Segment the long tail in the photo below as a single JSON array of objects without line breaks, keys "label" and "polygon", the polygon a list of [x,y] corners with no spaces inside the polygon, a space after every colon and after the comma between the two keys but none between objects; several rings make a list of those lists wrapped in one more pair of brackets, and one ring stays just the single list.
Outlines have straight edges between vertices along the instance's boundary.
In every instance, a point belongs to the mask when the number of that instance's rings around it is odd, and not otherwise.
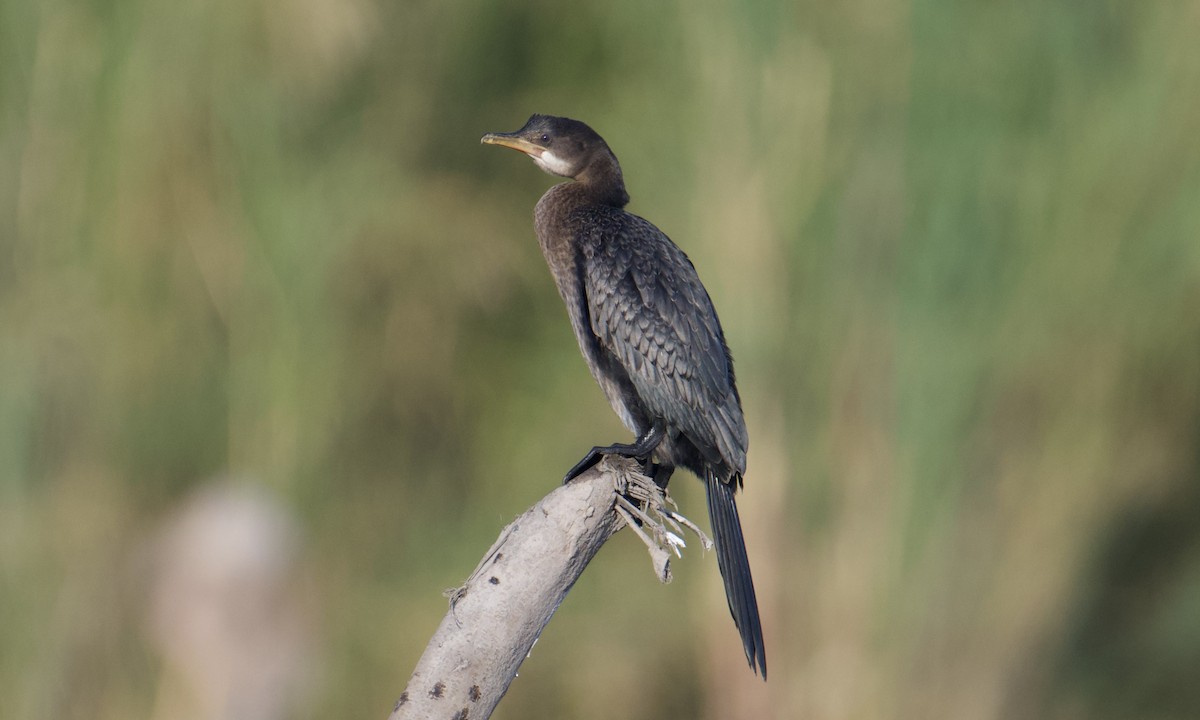
[{"label": "long tail", "polygon": [[750,667],[765,679],[767,675],[765,649],[754,586],[735,499],[736,477],[728,483],[721,481],[712,470],[706,472],[707,500],[719,567],[724,583],[728,604],[736,626],[741,636]]}]

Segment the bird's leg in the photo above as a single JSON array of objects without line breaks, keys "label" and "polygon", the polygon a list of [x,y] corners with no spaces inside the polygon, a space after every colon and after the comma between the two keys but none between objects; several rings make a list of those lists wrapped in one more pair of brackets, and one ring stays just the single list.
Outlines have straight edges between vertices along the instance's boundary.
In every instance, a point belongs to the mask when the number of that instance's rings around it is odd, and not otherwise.
[{"label": "bird's leg", "polygon": [[655,483],[660,489],[665,490],[674,471],[674,466],[666,463],[654,464],[652,474],[650,475]]},{"label": "bird's leg", "polygon": [[606,454],[613,454],[645,462],[662,441],[666,435],[664,426],[657,422],[632,444],[623,444],[619,443],[606,446],[593,447],[564,477],[563,484],[567,484],[595,465]]}]

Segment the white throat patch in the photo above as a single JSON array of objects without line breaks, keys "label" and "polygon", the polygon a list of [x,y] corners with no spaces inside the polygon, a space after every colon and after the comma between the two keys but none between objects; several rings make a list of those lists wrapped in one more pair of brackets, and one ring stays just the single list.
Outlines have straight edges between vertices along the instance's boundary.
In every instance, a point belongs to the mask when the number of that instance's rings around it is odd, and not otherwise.
[{"label": "white throat patch", "polygon": [[546,150],[538,157],[533,158],[535,163],[546,172],[556,175],[566,177],[570,176],[571,167],[567,162],[550,151]]}]

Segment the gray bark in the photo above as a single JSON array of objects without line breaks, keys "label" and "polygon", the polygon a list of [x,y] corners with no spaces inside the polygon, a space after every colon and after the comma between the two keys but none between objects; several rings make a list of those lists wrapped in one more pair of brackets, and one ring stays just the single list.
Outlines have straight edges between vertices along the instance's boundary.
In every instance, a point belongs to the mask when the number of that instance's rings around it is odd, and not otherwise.
[{"label": "gray bark", "polygon": [[[645,492],[645,481],[629,461],[608,458],[566,486],[558,487],[506,527],[464,585],[452,593],[450,608],[425,651],[388,720],[439,718],[447,720],[479,720],[488,718],[556,609],[602,545],[633,515],[647,517],[619,496],[635,484]],[[663,546],[672,547],[674,540],[663,543],[659,525],[650,529],[660,541],[655,566],[661,580],[670,579]],[[652,546],[650,539],[641,528],[638,534]]]}]

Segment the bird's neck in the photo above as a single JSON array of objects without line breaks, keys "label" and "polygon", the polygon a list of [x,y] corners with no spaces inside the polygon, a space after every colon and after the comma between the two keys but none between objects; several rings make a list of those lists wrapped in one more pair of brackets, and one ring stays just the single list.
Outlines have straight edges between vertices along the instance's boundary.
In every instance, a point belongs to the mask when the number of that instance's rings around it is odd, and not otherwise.
[{"label": "bird's neck", "polygon": [[599,154],[592,159],[585,171],[575,178],[577,184],[581,186],[581,190],[590,202],[623,209],[630,199],[624,185],[622,172],[617,160],[610,150]]}]

